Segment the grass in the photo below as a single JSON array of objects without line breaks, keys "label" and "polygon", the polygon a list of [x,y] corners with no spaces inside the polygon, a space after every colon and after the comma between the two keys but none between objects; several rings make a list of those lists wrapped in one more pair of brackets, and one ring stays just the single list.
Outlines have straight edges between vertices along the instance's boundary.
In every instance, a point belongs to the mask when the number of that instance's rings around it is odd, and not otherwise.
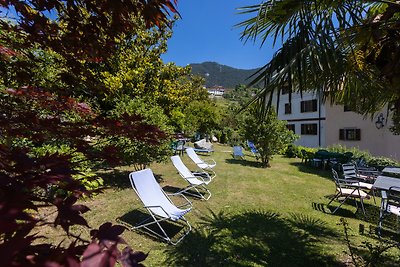
[{"label": "grass", "polygon": [[[344,237],[343,227],[340,223],[340,218],[345,217],[350,227],[351,243],[362,252],[361,242],[376,242],[376,235],[367,233],[370,226],[374,229],[378,216],[379,208],[369,199],[365,205],[370,218],[365,220],[360,209],[357,213],[353,202],[345,205],[334,215],[326,205],[335,191],[335,187],[328,171],[324,171],[305,166],[297,159],[292,159],[276,156],[271,163],[272,167],[267,169],[261,168],[249,152],[244,160],[234,160],[231,155],[231,147],[218,145],[212,156],[217,162],[215,169],[218,177],[208,186],[213,195],[208,202],[191,198],[194,208],[186,217],[195,229],[177,246],[171,246],[138,231],[125,231],[122,236],[128,244],[135,249],[150,253],[145,262],[145,266],[337,266],[346,266],[350,259]],[[131,188],[128,180],[129,168],[125,167],[103,176],[110,187],[105,192],[86,203],[92,210],[85,216],[92,227],[97,227],[107,221],[117,223],[122,220],[125,224],[135,224],[145,213],[138,198]],[[185,187],[187,183],[177,174],[171,162],[160,164],[153,164],[151,168],[166,191],[173,192]],[[394,266],[398,251],[391,251],[387,257],[388,261],[387,266]],[[190,169],[196,169],[194,164],[185,155],[183,160]],[[367,234],[361,235],[357,232],[360,224],[365,226]],[[180,231],[173,225],[167,224],[169,231]]]}]

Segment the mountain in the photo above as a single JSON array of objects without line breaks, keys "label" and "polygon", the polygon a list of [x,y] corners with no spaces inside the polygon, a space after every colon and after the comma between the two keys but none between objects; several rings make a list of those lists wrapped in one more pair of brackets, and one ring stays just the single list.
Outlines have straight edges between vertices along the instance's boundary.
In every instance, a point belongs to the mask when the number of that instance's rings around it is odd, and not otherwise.
[{"label": "mountain", "polygon": [[205,78],[205,87],[211,87],[216,85],[225,87],[226,88],[235,88],[236,85],[243,84],[248,84],[251,79],[247,79],[259,69],[249,69],[251,70],[238,69],[224,65],[219,64],[215,62],[206,62],[202,63],[198,63],[190,64],[192,68],[192,74],[198,75]]}]

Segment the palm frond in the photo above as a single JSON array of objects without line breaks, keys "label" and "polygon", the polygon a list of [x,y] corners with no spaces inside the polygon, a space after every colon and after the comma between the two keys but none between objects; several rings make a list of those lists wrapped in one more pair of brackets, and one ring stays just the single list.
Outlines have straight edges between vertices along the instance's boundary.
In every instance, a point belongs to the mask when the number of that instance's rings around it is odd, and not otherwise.
[{"label": "palm frond", "polygon": [[[271,107],[272,94],[279,95],[282,88],[290,86],[289,99],[292,92],[302,93],[308,91],[321,92],[324,101],[329,98],[333,102],[356,102],[362,112],[372,112],[388,102],[388,98],[377,96],[368,98],[374,90],[384,93],[387,82],[383,81],[374,65],[368,63],[367,54],[360,46],[367,45],[373,33],[370,27],[369,31],[362,32],[366,27],[366,17],[372,9],[379,10],[389,4],[379,1],[331,1],[327,0],[311,1],[296,1],[290,0],[274,1],[270,0],[258,5],[241,8],[241,14],[256,14],[256,16],[238,24],[237,27],[244,27],[241,37],[244,41],[261,39],[263,44],[268,37],[272,37],[274,43],[281,37],[283,41],[282,46],[274,55],[271,61],[254,74],[249,86],[265,82],[264,88],[249,104],[257,103],[262,111]],[[390,29],[393,29],[393,25],[389,25]]]}]

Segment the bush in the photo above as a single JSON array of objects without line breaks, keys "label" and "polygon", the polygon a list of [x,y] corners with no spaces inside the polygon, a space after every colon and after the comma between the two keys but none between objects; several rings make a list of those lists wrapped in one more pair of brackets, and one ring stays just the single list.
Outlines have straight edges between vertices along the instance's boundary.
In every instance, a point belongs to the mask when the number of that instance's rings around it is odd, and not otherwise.
[{"label": "bush", "polygon": [[276,114],[272,108],[263,114],[259,114],[257,108],[251,108],[242,124],[242,128],[244,139],[253,141],[259,152],[261,161],[263,167],[270,167],[269,163],[273,155],[281,152],[298,137],[291,131],[286,128],[286,122],[278,120]]},{"label": "bush", "polygon": [[337,145],[329,146],[325,149],[331,152],[344,153],[349,152],[353,153],[353,158],[355,159],[363,157],[367,162],[372,156],[368,151],[362,150],[361,150],[355,147],[351,148],[347,148],[347,147],[340,144],[335,144]]},{"label": "bush", "polygon": [[172,127],[168,124],[169,120],[160,106],[155,103],[153,103],[149,100],[123,98],[116,104],[116,108],[112,112],[112,116],[118,118],[123,117],[125,113],[138,115],[142,117],[144,122],[157,126],[164,134],[155,142],[147,142],[145,139],[141,140],[140,139],[134,140],[121,136],[109,136],[96,143],[96,148],[116,148],[120,152],[118,156],[122,159],[123,164],[133,165],[136,170],[145,169],[151,162],[160,162],[166,160],[171,152],[169,141],[165,136],[171,136],[173,131]]},{"label": "bush", "polygon": [[[337,144],[332,146],[327,147],[326,150],[330,152],[345,153],[349,153],[349,152],[353,154],[353,159],[357,159],[362,158],[366,161],[368,166],[374,167],[380,170],[387,166],[396,166],[400,165],[400,163],[392,159],[385,157],[374,157],[367,151],[361,150],[355,147],[351,148],[347,148],[347,147],[340,144]],[[316,148],[312,148],[297,146],[296,149],[289,146],[285,154],[289,157],[288,155],[294,154],[297,148],[297,157],[301,157],[301,150],[305,150],[309,152],[315,153],[318,149]]]},{"label": "bush", "polygon": [[399,162],[396,161],[389,158],[383,157],[371,157],[367,162],[368,165],[372,167],[375,167],[380,170],[387,166],[395,166],[399,165]]},{"label": "bush", "polygon": [[[83,153],[76,151],[70,147],[64,144],[59,146],[47,144],[40,147],[33,147],[30,155],[34,158],[41,158],[47,155],[65,155],[70,157],[70,161],[74,167],[73,170],[77,172],[71,176],[87,189],[85,190],[93,190],[97,189],[103,185],[103,179],[97,175],[93,169],[94,163],[87,159]],[[59,190],[53,187],[52,190]]]},{"label": "bush", "polygon": [[302,156],[302,152],[300,151],[305,150],[306,152],[313,153],[317,152],[318,149],[317,148],[313,148],[301,146],[297,146],[297,152],[296,156],[299,158],[303,157]]},{"label": "bush", "polygon": [[291,158],[301,157],[301,150],[300,153],[298,147],[294,144],[289,144],[286,149],[285,153],[284,153],[286,157]]}]

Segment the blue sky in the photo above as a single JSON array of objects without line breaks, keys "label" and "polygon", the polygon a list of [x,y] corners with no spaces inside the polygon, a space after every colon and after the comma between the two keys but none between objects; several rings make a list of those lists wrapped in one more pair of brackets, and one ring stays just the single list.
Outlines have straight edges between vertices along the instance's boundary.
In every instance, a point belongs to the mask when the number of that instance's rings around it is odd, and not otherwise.
[{"label": "blue sky", "polygon": [[259,4],[261,0],[178,0],[178,10],[183,18],[177,21],[173,29],[173,36],[168,42],[168,52],[162,57],[165,62],[175,62],[177,65],[184,66],[191,63],[200,63],[206,61],[214,61],[219,63],[237,68],[246,69],[261,67],[269,61],[273,54],[273,50],[271,42],[266,42],[260,49],[260,43],[253,43],[251,40],[246,43],[240,40],[241,29],[233,26],[246,19],[246,16],[237,14],[236,8],[249,5]]}]

